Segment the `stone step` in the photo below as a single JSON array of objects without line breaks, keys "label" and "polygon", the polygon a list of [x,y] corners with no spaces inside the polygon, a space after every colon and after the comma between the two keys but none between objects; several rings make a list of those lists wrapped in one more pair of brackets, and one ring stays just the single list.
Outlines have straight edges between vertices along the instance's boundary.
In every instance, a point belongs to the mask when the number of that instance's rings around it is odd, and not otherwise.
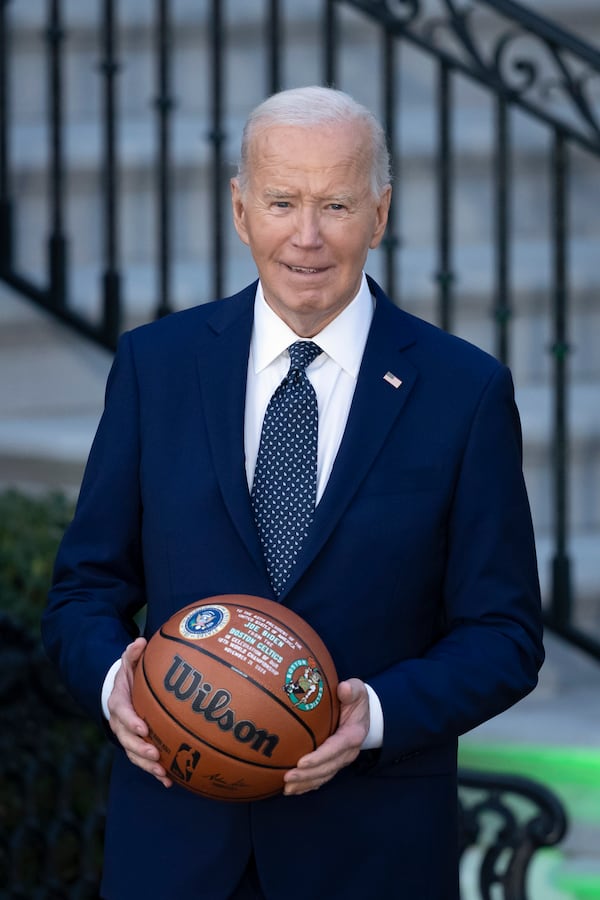
[{"label": "stone step", "polygon": [[72,332],[7,289],[0,287],[0,487],[16,486],[27,490],[44,491],[50,488],[76,493],[80,483],[84,465],[103,404],[105,382],[112,358],[110,354]]}]

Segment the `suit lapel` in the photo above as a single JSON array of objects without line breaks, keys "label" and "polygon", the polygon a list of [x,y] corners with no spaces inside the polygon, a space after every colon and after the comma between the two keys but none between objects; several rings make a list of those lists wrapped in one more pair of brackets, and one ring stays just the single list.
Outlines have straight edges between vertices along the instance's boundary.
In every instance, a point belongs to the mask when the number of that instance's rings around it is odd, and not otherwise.
[{"label": "suit lapel", "polygon": [[409,317],[393,306],[377,286],[371,282],[377,303],[359,374],[352,404],[344,434],[329,481],[316,511],[309,535],[283,594],[282,600],[293,587],[329,537],[373,463],[393,425],[400,413],[417,378],[417,373],[412,364],[402,355],[402,350],[414,341]]},{"label": "suit lapel", "polygon": [[208,324],[207,331],[198,356],[199,379],[206,419],[206,425],[215,473],[229,514],[243,542],[268,582],[263,555],[253,516],[246,477],[244,449],[244,413],[248,358],[253,322],[253,304],[256,288],[255,284],[235,296],[220,302]]}]

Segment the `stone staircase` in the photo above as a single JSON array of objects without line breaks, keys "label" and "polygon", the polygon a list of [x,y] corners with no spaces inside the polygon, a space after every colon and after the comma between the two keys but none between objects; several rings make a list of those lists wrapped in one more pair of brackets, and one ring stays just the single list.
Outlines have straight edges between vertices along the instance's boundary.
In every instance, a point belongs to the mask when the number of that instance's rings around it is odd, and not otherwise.
[{"label": "stone staircase", "polygon": [[0,284],[0,489],[15,486],[29,491],[62,490],[75,495],[80,482],[84,465],[103,404],[104,387],[111,360],[110,354],[64,328],[44,313],[32,307]]},{"label": "stone staircase", "polygon": [[[76,493],[102,404],[111,355],[69,331],[0,283],[0,487],[14,485],[37,491],[56,488]],[[548,144],[542,128],[518,113],[512,121],[516,145],[512,193],[515,228],[512,280],[515,302],[510,363],[514,373],[523,424],[526,472],[537,534],[542,585],[548,595],[552,549],[552,455],[551,262],[548,251],[550,182],[541,153]],[[570,491],[574,583],[579,620],[600,633],[600,353],[600,271],[597,264],[600,233],[600,163],[577,151],[573,160],[571,272],[573,277],[570,419],[572,425]],[[207,3],[199,14],[197,0],[179,0],[175,30],[174,203],[175,252],[173,294],[179,309],[211,298],[209,94],[206,75]],[[152,5],[142,0],[124,0],[120,6],[122,61],[119,140],[123,169],[120,185],[122,256],[128,327],[152,317],[156,303],[155,200],[151,189],[155,142],[151,103],[154,93],[149,28]],[[411,47],[402,48],[398,128],[403,155],[396,167],[396,231],[401,240],[398,301],[411,312],[436,321],[435,115],[431,104],[436,86],[429,59]],[[66,5],[72,27],[68,36],[68,226],[73,238],[68,251],[75,266],[68,290],[83,313],[94,318],[100,305],[102,225],[97,114],[100,103],[96,2],[83,0]],[[490,139],[493,113],[482,91],[460,80],[454,132],[457,182],[455,195],[457,303],[453,330],[494,351],[490,265],[492,246]],[[41,33],[41,3],[19,0],[10,5],[16,29],[10,49],[18,69],[13,77],[16,124],[11,152],[17,163],[16,181],[18,262],[22,271],[41,281],[46,266],[45,75]],[[256,3],[227,0],[226,78],[228,101],[226,152],[233,175],[243,120],[248,110],[264,96],[263,34]],[[339,58],[340,86],[377,111],[379,102],[377,69],[378,36],[371,23],[349,10],[340,17],[345,41]],[[320,82],[319,0],[288,5],[283,65],[285,86]],[[596,0],[529,0],[541,14],[552,15],[586,38],[600,43],[600,12]],[[250,255],[228,226],[225,289],[232,292],[255,277]],[[367,269],[379,278],[384,266],[376,251]],[[533,900],[555,900],[542,892]],[[583,853],[585,866],[594,854]]]}]

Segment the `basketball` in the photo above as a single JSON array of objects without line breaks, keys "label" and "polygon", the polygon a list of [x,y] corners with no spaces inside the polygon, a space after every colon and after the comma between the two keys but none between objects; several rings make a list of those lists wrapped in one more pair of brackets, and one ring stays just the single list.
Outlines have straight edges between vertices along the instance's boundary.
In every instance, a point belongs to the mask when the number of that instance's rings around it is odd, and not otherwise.
[{"label": "basketball", "polygon": [[199,795],[229,801],[256,800],[279,794],[283,788],[283,776],[304,755],[316,749],[338,726],[337,674],[329,652],[315,631],[297,614],[273,601],[247,595],[224,595],[204,599],[177,612],[152,636],[135,671],[132,697],[135,710],[148,726],[150,740],[159,750],[161,763],[174,782]]}]

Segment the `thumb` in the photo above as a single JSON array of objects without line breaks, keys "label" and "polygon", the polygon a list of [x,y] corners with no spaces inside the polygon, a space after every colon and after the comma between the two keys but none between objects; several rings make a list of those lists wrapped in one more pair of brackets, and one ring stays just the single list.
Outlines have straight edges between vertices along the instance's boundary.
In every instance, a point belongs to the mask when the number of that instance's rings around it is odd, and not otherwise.
[{"label": "thumb", "polygon": [[139,637],[125,648],[122,658],[124,663],[128,664],[134,669],[144,652],[147,643],[146,639]]},{"label": "thumb", "polygon": [[364,684],[359,678],[352,678],[345,681],[339,682],[337,690],[338,698],[341,704],[348,705],[353,703],[360,699],[361,695],[365,690]]}]

